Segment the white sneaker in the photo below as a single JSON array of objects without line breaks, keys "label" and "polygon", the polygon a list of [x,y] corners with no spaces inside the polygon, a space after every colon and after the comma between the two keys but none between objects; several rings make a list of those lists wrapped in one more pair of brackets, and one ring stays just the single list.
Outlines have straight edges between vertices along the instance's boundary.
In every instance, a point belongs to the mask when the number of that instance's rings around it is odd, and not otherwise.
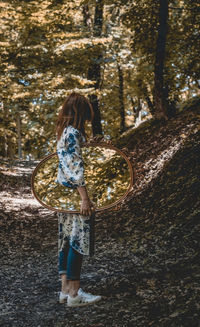
[{"label": "white sneaker", "polygon": [[67,304],[68,306],[73,307],[85,306],[86,305],[92,304],[101,300],[101,296],[92,295],[92,294],[84,292],[82,289],[79,289],[78,291],[78,295],[76,297],[72,297],[69,295],[68,294]]},{"label": "white sneaker", "polygon": [[67,294],[60,292],[59,295],[59,303],[63,303],[67,302],[68,294]]}]

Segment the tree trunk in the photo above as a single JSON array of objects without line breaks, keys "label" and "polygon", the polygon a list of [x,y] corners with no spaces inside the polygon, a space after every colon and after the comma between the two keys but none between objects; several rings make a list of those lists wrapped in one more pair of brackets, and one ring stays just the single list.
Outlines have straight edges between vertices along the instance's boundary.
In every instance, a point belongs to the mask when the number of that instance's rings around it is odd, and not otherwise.
[{"label": "tree trunk", "polygon": [[[99,105],[99,100],[96,94],[93,94],[89,96],[90,101],[93,107],[94,113],[94,119],[92,123],[93,136],[94,136],[98,134],[102,135],[102,134],[101,115]],[[100,80],[100,64],[93,63],[92,65],[91,63],[88,73],[88,79],[96,81],[94,86],[96,90],[97,89],[99,88]],[[101,58],[101,56],[99,56],[97,60]],[[95,68],[96,66],[96,70]]]},{"label": "tree trunk", "polygon": [[136,109],[134,108],[135,123],[135,127],[136,127],[140,124],[141,120],[141,112],[142,108],[141,103],[141,101],[138,97],[138,104]]},{"label": "tree trunk", "polygon": [[3,102],[2,107],[3,105],[4,116],[3,120],[4,130],[4,155],[6,158],[10,158],[13,159],[15,155],[15,150],[14,145],[10,136],[8,132],[9,128],[10,121],[9,112],[9,108],[7,102],[5,105]]},{"label": "tree trunk", "polygon": [[153,116],[155,113],[155,109],[153,104],[151,100],[148,95],[145,97],[145,99],[146,101],[150,112]]},{"label": "tree trunk", "polygon": [[125,117],[124,100],[124,83],[123,72],[118,62],[117,65],[118,70],[119,86],[119,94],[120,112],[120,119],[121,117],[120,126],[120,131],[122,134],[125,130]]},{"label": "tree trunk", "polygon": [[18,143],[18,158],[21,159],[22,157],[22,152],[21,137],[21,125],[20,112],[18,112],[17,115],[17,127]]},{"label": "tree trunk", "polygon": [[94,18],[93,35],[93,36],[98,37],[100,37],[102,32],[103,18],[103,0],[96,0],[95,14]]},{"label": "tree trunk", "polygon": [[89,8],[88,4],[84,4],[82,8],[83,15],[84,25],[86,28],[87,26],[90,32],[92,28],[92,23],[90,14],[89,9]]},{"label": "tree trunk", "polygon": [[7,159],[8,156],[8,138],[6,126],[8,123],[8,110],[6,106],[5,106],[3,102],[2,107],[3,105],[4,117],[4,127],[5,125],[4,132],[4,154]]},{"label": "tree trunk", "polygon": [[163,78],[164,70],[165,49],[166,45],[167,28],[168,12],[168,0],[160,0],[159,15],[159,19],[158,34],[156,48],[155,60],[154,77],[154,93],[155,113],[155,117],[159,119],[162,118],[167,118],[168,108],[168,103],[164,88],[164,76]]},{"label": "tree trunk", "polygon": [[[91,60],[90,67],[88,71],[88,79],[95,81],[94,85],[95,89],[99,89],[101,78],[101,68],[102,54],[100,53],[97,58],[92,58]],[[99,101],[98,97],[94,94],[89,97],[93,107],[95,116],[92,125],[93,134],[94,136],[98,134],[102,135],[101,115],[99,105]],[[102,32],[103,16],[103,0],[96,0],[95,14],[94,21],[93,32],[93,36],[98,37],[100,37]]]}]

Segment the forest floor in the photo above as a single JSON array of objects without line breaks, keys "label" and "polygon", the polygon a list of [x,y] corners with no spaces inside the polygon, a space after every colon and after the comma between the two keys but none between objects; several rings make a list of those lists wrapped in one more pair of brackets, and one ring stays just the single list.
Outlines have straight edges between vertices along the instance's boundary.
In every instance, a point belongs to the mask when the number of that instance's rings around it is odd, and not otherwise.
[{"label": "forest floor", "polygon": [[30,176],[37,163],[20,160],[10,162],[2,159],[0,169],[0,228],[1,261],[0,280],[1,289],[0,310],[0,326],[5,327],[15,326],[36,327],[140,327],[200,327],[200,300],[199,231],[200,201],[199,196],[200,116],[198,112],[187,111],[166,122],[162,122],[139,128],[138,132],[130,133],[121,142],[121,147],[125,146],[136,172],[134,188],[120,210],[112,213],[106,212],[97,216],[96,233],[96,255],[91,258],[85,257],[82,272],[81,287],[86,291],[103,296],[103,300],[95,305],[79,308],[69,308],[64,304],[58,304],[58,293],[60,289],[60,283],[57,271],[57,218],[56,214],[40,206],[31,194],[30,183]]}]

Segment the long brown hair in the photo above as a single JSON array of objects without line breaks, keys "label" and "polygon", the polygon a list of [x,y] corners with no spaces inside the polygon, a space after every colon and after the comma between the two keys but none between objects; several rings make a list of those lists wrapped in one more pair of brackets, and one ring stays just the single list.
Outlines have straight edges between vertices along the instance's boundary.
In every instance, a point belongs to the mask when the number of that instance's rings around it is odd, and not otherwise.
[{"label": "long brown hair", "polygon": [[88,120],[92,122],[94,118],[94,113],[93,108],[91,104],[87,98],[79,93],[73,92],[66,98],[62,107],[62,108],[59,113],[57,121],[56,132],[57,136],[57,140],[59,140],[65,127],[71,125],[75,128],[79,130],[85,136],[86,136],[85,129],[85,121]]}]

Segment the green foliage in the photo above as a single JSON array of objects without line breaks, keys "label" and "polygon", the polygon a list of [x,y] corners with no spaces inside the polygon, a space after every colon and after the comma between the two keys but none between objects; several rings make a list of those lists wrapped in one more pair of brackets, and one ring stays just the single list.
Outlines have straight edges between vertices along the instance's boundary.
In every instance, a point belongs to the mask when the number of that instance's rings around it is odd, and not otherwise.
[{"label": "green foliage", "polygon": [[[155,51],[158,23],[158,1],[136,0],[134,2],[118,0],[114,5],[111,1],[104,1],[103,22],[103,28],[101,37],[94,37],[92,30],[94,23],[94,17],[96,1],[79,0],[75,1],[58,1],[52,0],[40,1],[15,1],[3,0],[0,5],[0,23],[2,27],[2,33],[0,37],[1,55],[0,69],[1,73],[0,86],[1,95],[0,106],[0,155],[16,156],[20,144],[19,135],[21,135],[21,145],[23,156],[31,155],[37,158],[55,150],[55,124],[57,115],[64,99],[73,89],[87,96],[95,93],[99,97],[104,137],[116,140],[120,137],[120,111],[118,67],[120,66],[124,78],[123,93],[123,99],[125,111],[125,124],[127,128],[135,123],[135,116],[134,112],[140,102],[147,116],[151,117],[148,100],[153,102]],[[198,67],[199,31],[198,26],[199,8],[197,2],[191,1],[175,1],[170,1],[167,44],[166,49],[166,61],[164,75],[166,93],[170,102],[174,106],[181,102],[182,98],[187,99],[197,94],[198,89],[199,71]],[[102,52],[100,84],[99,88],[95,89],[96,81],[88,80],[88,71],[92,62],[97,62],[98,54]],[[83,5],[88,5],[90,22],[85,23],[83,11]],[[17,126],[17,118],[19,114],[21,126]]]},{"label": "green foliage", "polygon": [[[196,1],[169,1],[169,8],[168,29],[166,49],[164,79],[166,92],[170,102],[176,102],[181,101],[183,94],[190,90],[189,95],[196,94],[199,86],[198,84],[199,76],[198,55],[200,44],[199,26],[200,10]],[[139,58],[136,72],[135,81],[141,85],[140,89],[148,87],[151,95],[153,87],[153,73],[155,58],[155,46],[157,34],[159,1],[139,1],[130,2],[126,7],[126,11],[123,15],[123,21],[126,26],[132,30],[132,42],[131,44],[133,51],[137,53]]]}]

